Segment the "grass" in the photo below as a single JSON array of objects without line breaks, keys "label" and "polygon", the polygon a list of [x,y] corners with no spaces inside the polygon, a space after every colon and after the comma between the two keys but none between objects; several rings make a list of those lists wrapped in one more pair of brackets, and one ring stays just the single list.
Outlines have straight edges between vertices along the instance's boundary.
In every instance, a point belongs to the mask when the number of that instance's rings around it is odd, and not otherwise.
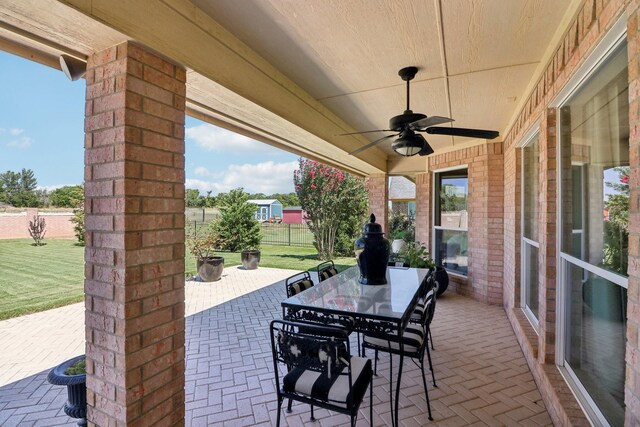
[{"label": "grass", "polygon": [[0,240],[0,309],[0,320],[62,306],[72,303],[83,301],[84,295],[83,284],[84,276],[84,269],[83,265],[84,247],[76,246],[76,239],[45,239],[45,246],[35,247],[32,239],[16,239],[14,240]]},{"label": "grass", "polygon": [[[0,307],[0,320],[6,319],[62,306],[82,301],[84,297],[84,247],[78,246],[75,239],[45,239],[45,246],[35,247],[31,239],[0,240]],[[262,245],[260,266],[286,269],[313,270],[319,262],[315,248]],[[218,252],[217,255],[223,256],[227,267],[241,264],[240,253]],[[355,257],[333,259],[339,271],[355,265]],[[185,259],[185,269],[187,276],[193,276],[195,272],[195,258],[188,253]]]}]

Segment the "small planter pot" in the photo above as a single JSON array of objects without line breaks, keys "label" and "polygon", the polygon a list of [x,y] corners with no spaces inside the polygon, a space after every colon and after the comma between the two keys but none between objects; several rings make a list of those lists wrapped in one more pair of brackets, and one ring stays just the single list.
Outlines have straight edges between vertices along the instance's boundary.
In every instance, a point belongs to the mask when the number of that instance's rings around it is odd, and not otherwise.
[{"label": "small planter pot", "polygon": [[216,281],[220,279],[224,268],[224,258],[220,256],[210,256],[212,257],[201,258],[197,259],[197,267],[198,275],[201,281],[206,282],[211,282]]},{"label": "small planter pot", "polygon": [[87,426],[86,415],[87,411],[86,390],[86,374],[81,374],[69,375],[64,373],[68,368],[79,361],[85,359],[85,355],[81,355],[66,361],[52,369],[49,373],[47,379],[49,383],[56,385],[67,385],[68,399],[63,408],[64,411],[69,417],[79,419],[78,426]]},{"label": "small planter pot", "polygon": [[394,239],[391,245],[391,249],[394,254],[398,254],[406,245],[405,241],[402,239]]},{"label": "small planter pot", "polygon": [[241,258],[244,269],[249,270],[257,269],[260,259],[260,254],[261,256],[260,250],[243,250],[241,253]]},{"label": "small planter pot", "polygon": [[449,277],[447,271],[442,266],[437,266],[435,272],[435,278],[438,283],[438,289],[436,295],[437,297],[444,293],[448,286],[449,282]]}]

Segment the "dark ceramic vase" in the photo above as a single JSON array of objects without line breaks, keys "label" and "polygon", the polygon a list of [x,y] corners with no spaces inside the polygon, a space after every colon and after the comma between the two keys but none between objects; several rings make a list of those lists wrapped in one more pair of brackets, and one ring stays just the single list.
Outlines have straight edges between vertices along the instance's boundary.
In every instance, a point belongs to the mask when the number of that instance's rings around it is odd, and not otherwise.
[{"label": "dark ceramic vase", "polygon": [[356,256],[360,272],[360,276],[359,283],[367,285],[387,285],[386,275],[390,252],[389,243],[384,237],[381,226],[375,222],[375,215],[371,214],[369,223],[364,226],[364,232],[362,237],[355,241]]},{"label": "dark ceramic vase", "polygon": [[442,266],[437,266],[435,270],[435,278],[438,283],[438,288],[436,296],[439,296],[444,293],[447,288],[449,284],[449,277],[447,271]]},{"label": "dark ceramic vase", "polygon": [[257,269],[260,259],[260,254],[261,256],[260,250],[243,250],[241,253],[241,259],[244,269],[249,270]]},{"label": "dark ceramic vase", "polygon": [[220,279],[224,268],[224,258],[220,256],[212,256],[204,258],[197,258],[197,267],[198,275],[203,282],[209,282],[216,281]]},{"label": "dark ceramic vase", "polygon": [[69,417],[79,419],[77,424],[82,427],[87,425],[86,416],[87,411],[86,390],[86,374],[66,374],[65,371],[77,362],[86,358],[82,355],[73,358],[62,363],[51,370],[47,377],[48,382],[55,385],[64,385],[67,387],[68,399],[63,408],[64,411]]}]

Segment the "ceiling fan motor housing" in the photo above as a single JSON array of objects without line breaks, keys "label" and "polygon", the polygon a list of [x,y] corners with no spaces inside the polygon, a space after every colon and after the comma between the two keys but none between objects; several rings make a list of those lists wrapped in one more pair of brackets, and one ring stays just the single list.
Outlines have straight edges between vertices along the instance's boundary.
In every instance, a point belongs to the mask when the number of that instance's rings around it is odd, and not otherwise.
[{"label": "ceiling fan motor housing", "polygon": [[425,114],[418,113],[414,113],[410,110],[406,110],[403,114],[392,117],[389,121],[389,129],[396,131],[401,131],[407,128],[410,123],[420,120],[427,117]]}]

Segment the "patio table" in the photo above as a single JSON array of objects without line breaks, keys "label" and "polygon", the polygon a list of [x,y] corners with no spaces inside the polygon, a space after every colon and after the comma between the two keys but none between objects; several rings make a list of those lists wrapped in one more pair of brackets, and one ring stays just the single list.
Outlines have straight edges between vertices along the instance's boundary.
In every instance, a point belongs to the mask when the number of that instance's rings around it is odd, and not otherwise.
[{"label": "patio table", "polygon": [[358,280],[360,276],[358,267],[351,268],[281,302],[285,317],[291,320],[330,323],[340,322],[354,331],[374,335],[384,336],[388,333],[397,331],[401,348],[399,369],[395,397],[395,411],[393,403],[392,373],[390,373],[390,401],[392,413],[392,425],[398,426],[398,409],[399,391],[403,360],[401,336],[411,316],[412,311],[418,300],[429,273],[428,269],[388,267],[387,272],[387,285],[361,285]]}]

